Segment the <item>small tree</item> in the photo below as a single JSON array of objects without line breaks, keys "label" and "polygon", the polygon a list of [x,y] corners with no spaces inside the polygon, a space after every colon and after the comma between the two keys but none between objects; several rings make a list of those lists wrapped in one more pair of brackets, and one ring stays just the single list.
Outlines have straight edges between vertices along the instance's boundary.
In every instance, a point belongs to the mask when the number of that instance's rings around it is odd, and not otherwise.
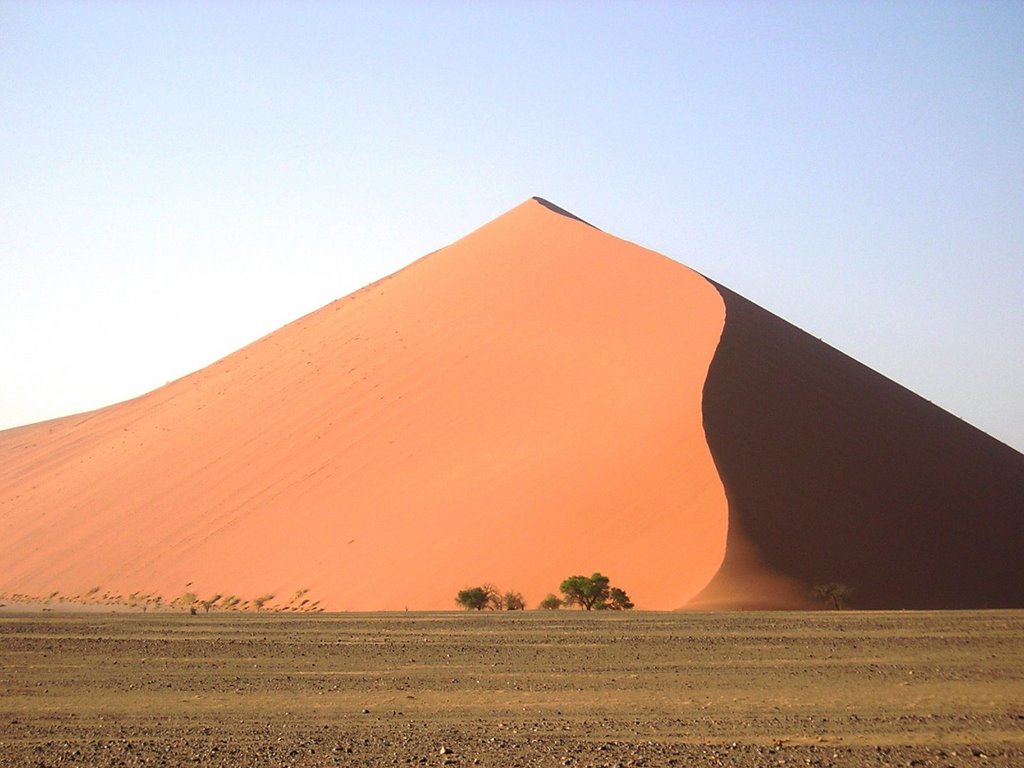
[{"label": "small tree", "polygon": [[835,610],[840,610],[847,606],[849,599],[854,590],[845,584],[841,583],[830,582],[813,586],[813,592],[814,596],[821,600],[827,601],[831,601]]},{"label": "small tree", "polygon": [[591,577],[580,576],[572,576],[563,581],[560,587],[566,605],[578,605],[588,611],[605,604],[609,596],[609,578],[595,572]]},{"label": "small tree", "polygon": [[490,594],[482,587],[478,586],[465,589],[459,591],[455,599],[455,602],[467,610],[482,610],[488,606],[490,601]]},{"label": "small tree", "polygon": [[628,610],[634,608],[634,604],[629,599],[625,591],[617,587],[612,587],[610,590],[608,608],[615,610]]},{"label": "small tree", "polygon": [[505,610],[509,611],[524,610],[525,608],[525,601],[521,593],[510,591],[504,594],[502,598]]},{"label": "small tree", "polygon": [[550,592],[546,597],[541,600],[538,607],[544,610],[557,610],[561,608],[564,602],[560,598]]},{"label": "small tree", "polygon": [[481,588],[487,593],[487,607],[498,612],[504,608],[504,600],[503,596],[495,585],[486,582]]}]

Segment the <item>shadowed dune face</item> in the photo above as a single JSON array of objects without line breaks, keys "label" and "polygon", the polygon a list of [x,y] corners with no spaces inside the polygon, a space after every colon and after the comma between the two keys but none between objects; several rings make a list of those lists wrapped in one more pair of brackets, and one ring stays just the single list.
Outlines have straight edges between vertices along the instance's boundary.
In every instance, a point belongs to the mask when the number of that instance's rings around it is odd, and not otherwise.
[{"label": "shadowed dune face", "polygon": [[728,493],[731,523],[728,551],[721,572],[694,604],[747,606],[774,602],[787,578],[805,584],[841,582],[854,588],[854,606],[868,608],[1021,607],[1024,600],[1024,456],[732,292],[719,287],[726,304],[726,324],[704,390],[706,436]]},{"label": "shadowed dune face", "polygon": [[570,574],[603,571],[643,608],[678,608],[709,582],[723,559],[727,529],[726,497],[703,433],[702,388],[725,319],[722,298],[711,284],[683,266],[561,214],[549,204],[531,200],[459,241],[230,355],[218,363],[135,400],[86,414],[0,433],[0,593],[81,595],[96,585],[113,594],[156,592],[169,599],[184,592],[284,596],[303,587],[326,610],[451,609],[457,589],[487,581],[522,592],[533,605]]}]

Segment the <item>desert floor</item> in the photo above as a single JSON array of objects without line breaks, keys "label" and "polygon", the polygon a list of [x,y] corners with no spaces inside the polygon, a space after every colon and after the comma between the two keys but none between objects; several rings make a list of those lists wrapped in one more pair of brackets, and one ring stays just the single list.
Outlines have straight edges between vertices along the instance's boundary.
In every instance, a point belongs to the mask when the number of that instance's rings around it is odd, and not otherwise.
[{"label": "desert floor", "polygon": [[423,765],[542,766],[1024,766],[1024,611],[976,612],[663,613],[593,614],[563,611],[510,614],[375,614],[329,615],[235,614],[1,614],[0,619],[0,766],[241,766]]}]

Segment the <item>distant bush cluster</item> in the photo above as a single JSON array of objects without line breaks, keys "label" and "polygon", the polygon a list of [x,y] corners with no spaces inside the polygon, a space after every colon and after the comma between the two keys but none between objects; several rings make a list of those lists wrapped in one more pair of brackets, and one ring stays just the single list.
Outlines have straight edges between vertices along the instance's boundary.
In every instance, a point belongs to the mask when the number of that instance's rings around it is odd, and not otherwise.
[{"label": "distant bush cluster", "polygon": [[8,598],[21,603],[41,603],[44,607],[54,603],[77,605],[100,605],[145,611],[184,611],[196,616],[199,612],[208,613],[214,610],[240,612],[250,611],[299,612],[307,613],[324,612],[319,600],[310,600],[308,588],[298,589],[288,600],[274,600],[274,593],[266,593],[248,600],[240,596],[215,593],[204,598],[191,589],[192,582],[185,584],[186,591],[170,600],[155,592],[136,591],[126,595],[96,586],[75,594],[63,595],[57,590],[46,596],[26,595],[0,595],[0,600]]},{"label": "distant bush cluster", "polygon": [[472,587],[459,591],[455,599],[456,603],[468,610],[505,610],[509,611],[524,610],[526,606],[523,596],[520,592],[509,591],[502,593],[494,585],[485,584],[477,587]]},{"label": "distant bush cluster", "polygon": [[[611,586],[609,577],[596,572],[590,576],[571,576],[563,581],[559,588],[562,598],[550,593],[540,601],[538,608],[545,610],[556,610],[564,607],[578,606],[585,610],[628,610],[635,607],[623,589]],[[486,584],[459,590],[454,602],[467,610],[524,610],[526,606],[522,595],[517,592],[501,592],[493,585]]]}]

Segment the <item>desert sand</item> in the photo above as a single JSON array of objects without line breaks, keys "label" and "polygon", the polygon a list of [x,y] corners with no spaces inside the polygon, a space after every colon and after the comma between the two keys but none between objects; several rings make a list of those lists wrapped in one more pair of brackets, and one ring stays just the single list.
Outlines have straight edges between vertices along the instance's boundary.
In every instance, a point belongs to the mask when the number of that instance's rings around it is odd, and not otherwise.
[{"label": "desert sand", "polygon": [[278,603],[305,588],[307,605],[334,610],[445,609],[459,589],[486,581],[522,592],[533,605],[571,574],[603,571],[628,590],[639,608],[679,608],[712,578],[724,555],[728,515],[723,488],[702,432],[701,389],[722,330],[725,305],[706,279],[679,264],[530,200],[448,247],[273,333],[211,366],[132,401],[91,413],[0,433],[0,593],[72,598],[158,594],[167,602],[185,592],[253,597],[273,592]]},{"label": "desert sand", "polygon": [[534,198],[450,245],[192,374],[137,399],[88,413],[0,433],[0,598],[107,604],[232,594],[246,601],[269,594],[268,607],[342,611],[452,609],[457,590],[487,582],[522,593],[532,607],[569,575],[603,571],[643,609],[811,607],[810,586],[834,580],[854,587],[854,605],[875,608],[1024,607],[1024,456],[678,262],[605,233],[549,202]]}]

